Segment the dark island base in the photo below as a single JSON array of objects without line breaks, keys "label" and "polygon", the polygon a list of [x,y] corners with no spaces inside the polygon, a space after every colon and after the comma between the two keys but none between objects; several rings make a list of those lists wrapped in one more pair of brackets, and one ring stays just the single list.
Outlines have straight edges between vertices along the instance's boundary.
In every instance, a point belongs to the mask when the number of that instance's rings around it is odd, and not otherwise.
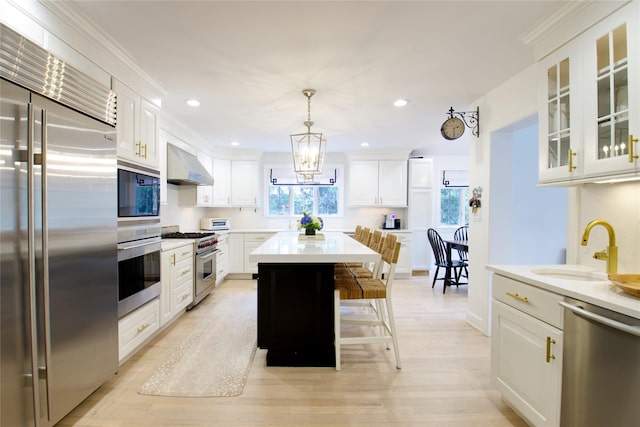
[{"label": "dark island base", "polygon": [[267,366],[295,366],[306,367],[311,366],[326,367],[335,366],[333,302],[334,292],[334,264],[268,264],[260,263],[258,269],[258,348],[268,349],[267,358]]}]

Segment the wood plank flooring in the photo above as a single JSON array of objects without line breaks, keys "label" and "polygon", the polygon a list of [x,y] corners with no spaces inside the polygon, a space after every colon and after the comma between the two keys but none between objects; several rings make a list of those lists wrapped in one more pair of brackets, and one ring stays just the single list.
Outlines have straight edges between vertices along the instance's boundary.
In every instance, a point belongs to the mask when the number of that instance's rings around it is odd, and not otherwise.
[{"label": "wood plank flooring", "polygon": [[[208,297],[195,309],[187,313],[124,364],[117,375],[97,391],[58,424],[62,426],[140,427],[151,426],[472,426],[527,426],[501,399],[490,383],[490,339],[465,322],[467,286],[449,289],[443,296],[440,281],[433,290],[428,276],[415,276],[410,279],[395,281],[393,295],[402,364],[402,370],[396,370],[393,352],[385,349],[383,345],[342,348],[342,372],[329,368],[274,368],[265,366],[266,351],[257,351],[243,395],[230,398],[190,398],[145,396],[137,394],[137,389],[183,340],[206,314],[206,307],[215,294]],[[222,283],[214,293],[245,291],[255,289],[255,280],[230,280]]]}]

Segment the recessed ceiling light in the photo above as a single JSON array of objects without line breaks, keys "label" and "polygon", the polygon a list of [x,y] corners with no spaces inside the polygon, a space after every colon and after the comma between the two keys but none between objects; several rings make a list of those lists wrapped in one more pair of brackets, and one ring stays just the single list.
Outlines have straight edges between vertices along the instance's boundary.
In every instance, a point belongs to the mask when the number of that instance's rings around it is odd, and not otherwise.
[{"label": "recessed ceiling light", "polygon": [[239,142],[235,141],[231,141],[233,142],[230,142],[230,145],[234,146],[238,146],[240,145]]},{"label": "recessed ceiling light", "polygon": [[360,145],[363,147],[368,147],[369,145],[369,143],[367,142],[362,142]]},{"label": "recessed ceiling light", "polygon": [[408,100],[403,99],[399,99],[395,101],[394,101],[393,105],[397,107],[402,107],[407,105],[408,104]]},{"label": "recessed ceiling light", "polygon": [[194,99],[190,99],[186,100],[187,105],[191,106],[192,107],[196,107],[200,106],[200,102],[198,100]]}]

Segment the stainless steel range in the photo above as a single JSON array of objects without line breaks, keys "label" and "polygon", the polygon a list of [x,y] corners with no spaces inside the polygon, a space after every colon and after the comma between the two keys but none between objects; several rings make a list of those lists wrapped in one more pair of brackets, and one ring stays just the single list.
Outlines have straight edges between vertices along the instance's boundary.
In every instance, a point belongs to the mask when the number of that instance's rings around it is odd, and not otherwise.
[{"label": "stainless steel range", "polygon": [[163,227],[162,239],[194,239],[194,269],[195,273],[194,288],[194,302],[188,306],[187,310],[191,309],[201,301],[214,289],[216,280],[216,256],[220,251],[217,247],[218,241],[214,232],[179,232],[177,226],[172,226],[168,227]]}]

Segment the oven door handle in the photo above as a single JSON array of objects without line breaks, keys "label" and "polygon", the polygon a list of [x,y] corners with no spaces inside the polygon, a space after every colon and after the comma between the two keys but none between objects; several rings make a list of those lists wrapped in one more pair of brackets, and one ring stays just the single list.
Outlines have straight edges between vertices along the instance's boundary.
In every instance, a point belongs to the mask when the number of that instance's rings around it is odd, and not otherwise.
[{"label": "oven door handle", "polygon": [[140,243],[127,246],[124,246],[124,244],[120,245],[118,245],[118,250],[128,250],[141,247],[147,246],[156,243],[161,242],[161,238],[155,238],[151,239],[145,239],[145,243]]},{"label": "oven door handle", "polygon": [[197,255],[198,258],[202,260],[209,258],[221,252],[219,249],[215,249],[214,251],[201,255]]}]

